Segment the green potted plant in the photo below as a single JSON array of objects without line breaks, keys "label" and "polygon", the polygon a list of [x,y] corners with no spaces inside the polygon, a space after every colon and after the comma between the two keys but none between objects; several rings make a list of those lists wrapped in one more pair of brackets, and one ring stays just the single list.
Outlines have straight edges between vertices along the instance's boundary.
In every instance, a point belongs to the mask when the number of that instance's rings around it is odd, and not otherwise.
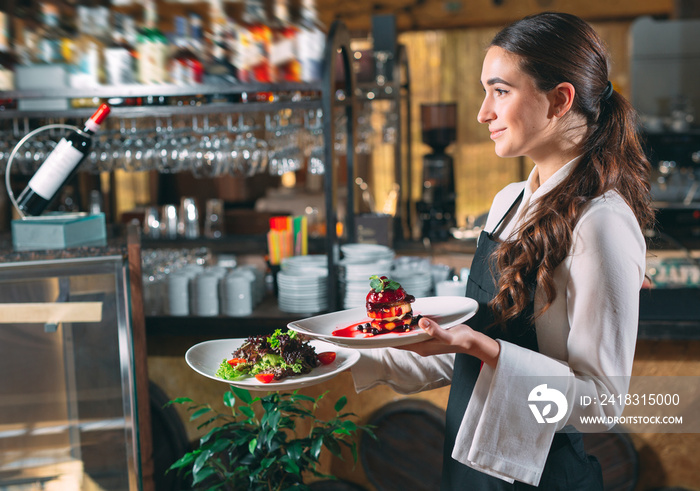
[{"label": "green potted plant", "polygon": [[[220,413],[207,404],[197,404],[188,398],[177,398],[167,404],[189,404],[190,421],[204,419],[197,428],[212,427],[199,441],[197,448],[187,453],[170,467],[169,471],[184,472],[190,480],[192,489],[266,491],[310,489],[304,484],[304,478],[310,474],[320,477],[333,478],[318,472],[317,466],[323,447],[342,460],[341,450],[343,446],[350,448],[354,462],[358,461],[355,434],[359,431],[367,431],[373,436],[369,427],[357,425],[349,419],[354,413],[340,413],[348,401],[343,395],[334,405],[336,416],[328,421],[317,418],[315,412],[325,393],[316,398],[298,393],[272,393],[255,398],[246,390],[231,386],[223,397],[224,406],[231,408],[231,414]],[[311,428],[307,435],[300,436],[295,433],[299,419],[308,419]]]}]

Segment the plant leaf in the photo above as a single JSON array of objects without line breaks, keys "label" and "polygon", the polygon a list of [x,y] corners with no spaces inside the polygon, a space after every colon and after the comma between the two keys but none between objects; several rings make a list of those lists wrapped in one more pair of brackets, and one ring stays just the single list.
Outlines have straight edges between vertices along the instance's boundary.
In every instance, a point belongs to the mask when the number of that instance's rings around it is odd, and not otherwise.
[{"label": "plant leaf", "polygon": [[337,457],[342,459],[341,451],[340,446],[337,441],[333,438],[329,436],[324,436],[322,441],[324,445],[331,453]]},{"label": "plant leaf", "polygon": [[163,407],[164,408],[165,408],[173,404],[180,404],[189,403],[193,402],[193,400],[187,397],[180,397],[167,402]]},{"label": "plant leaf", "polygon": [[193,452],[189,452],[187,453],[170,466],[168,470],[172,470],[180,468],[191,465],[194,461],[198,452],[197,451]]},{"label": "plant leaf", "polygon": [[310,449],[311,457],[313,460],[317,462],[320,454],[323,443],[323,442],[322,438],[317,438],[319,439],[314,440],[312,444]]},{"label": "plant leaf", "polygon": [[352,432],[353,432],[357,431],[357,427],[355,423],[353,421],[347,420],[342,422],[342,426],[348,430]]},{"label": "plant leaf", "polygon": [[340,412],[347,403],[347,396],[343,396],[338,399],[338,400],[335,405],[334,408],[336,412]]},{"label": "plant leaf", "polygon": [[220,439],[216,441],[211,445],[210,450],[213,453],[218,453],[223,451],[227,449],[232,443],[229,439]]},{"label": "plant leaf", "polygon": [[202,446],[208,442],[216,434],[226,430],[226,426],[217,426],[210,429],[209,432],[202,436],[199,440],[199,445]]},{"label": "plant leaf", "polygon": [[268,424],[272,430],[277,431],[281,416],[282,416],[280,412],[279,411],[275,411],[275,412],[269,414],[268,420]]},{"label": "plant leaf", "polygon": [[203,428],[209,425],[218,419],[217,415],[213,417],[204,422],[199,424],[197,427],[198,430]]},{"label": "plant leaf", "polygon": [[300,468],[295,462],[291,461],[286,461],[285,464],[285,470],[290,473],[297,475],[301,474],[300,473]]},{"label": "plant leaf", "polygon": [[207,413],[211,412],[213,410],[209,407],[204,407],[196,411],[191,415],[189,420],[192,421]]},{"label": "plant leaf", "polygon": [[223,398],[224,405],[228,407],[234,407],[236,399],[234,394],[230,391],[228,391],[224,393]]},{"label": "plant leaf", "polygon": [[207,466],[208,459],[212,456],[212,452],[208,449],[204,450],[204,448],[201,453],[196,458],[192,468],[193,475],[196,477],[201,470]]},{"label": "plant leaf", "polygon": [[254,412],[251,408],[246,406],[243,406],[238,409],[243,413],[243,414],[249,418],[253,418],[255,417],[255,413]]},{"label": "plant leaf", "polygon": [[200,471],[195,474],[194,475],[194,479],[193,484],[197,484],[203,481],[215,473],[216,471],[214,468],[210,467],[205,467]]},{"label": "plant leaf", "polygon": [[266,399],[262,399],[261,403],[264,410],[264,411],[268,413],[273,412],[277,409],[277,405],[278,401],[274,400]]},{"label": "plant leaf", "polygon": [[257,442],[258,442],[257,438],[254,438],[249,442],[248,447],[249,453],[252,454],[254,453],[257,446]]},{"label": "plant leaf", "polygon": [[231,389],[234,393],[236,397],[237,397],[245,403],[250,405],[253,400],[253,399],[249,391],[244,389],[239,388],[231,385]]},{"label": "plant leaf", "polygon": [[290,398],[291,402],[303,401],[314,402],[317,400],[316,399],[310,396],[302,394],[298,394],[295,392]]},{"label": "plant leaf", "polygon": [[291,443],[287,448],[287,454],[291,460],[296,461],[300,459],[303,451],[301,441],[297,440]]}]

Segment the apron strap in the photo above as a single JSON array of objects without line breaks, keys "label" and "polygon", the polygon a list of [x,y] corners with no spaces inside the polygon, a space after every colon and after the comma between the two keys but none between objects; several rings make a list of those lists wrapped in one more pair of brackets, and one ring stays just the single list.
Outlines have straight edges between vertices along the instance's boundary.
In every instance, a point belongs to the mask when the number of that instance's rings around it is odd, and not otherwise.
[{"label": "apron strap", "polygon": [[490,233],[487,232],[490,238],[493,238],[494,235],[503,223],[505,219],[509,216],[514,209],[521,201],[524,195],[524,189],[523,189],[496,225]]}]

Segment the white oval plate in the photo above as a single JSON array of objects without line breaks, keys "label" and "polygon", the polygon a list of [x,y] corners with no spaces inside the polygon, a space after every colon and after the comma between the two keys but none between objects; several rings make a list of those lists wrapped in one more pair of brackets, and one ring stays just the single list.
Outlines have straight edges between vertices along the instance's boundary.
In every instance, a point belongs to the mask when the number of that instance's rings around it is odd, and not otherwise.
[{"label": "white oval plate", "polygon": [[251,390],[281,391],[301,388],[318,384],[334,377],[343,371],[353,366],[359,359],[360,355],[354,350],[341,348],[335,345],[313,339],[309,343],[314,347],[317,354],[323,352],[332,351],[336,352],[336,359],[331,364],[319,366],[307,374],[288,377],[281,380],[265,384],[260,382],[253,376],[233,381],[220,378],[215,375],[223,359],[230,359],[233,352],[245,342],[246,338],[234,338],[205,341],[189,348],[185,355],[186,361],[191,368],[200,374],[211,379],[241,388]]},{"label": "white oval plate", "polygon": [[[324,314],[288,323],[288,328],[313,337],[339,346],[357,349],[364,349],[403,346],[426,340],[431,337],[418,327],[409,332],[379,334],[372,336],[356,331],[356,337],[336,336],[334,332],[359,323],[369,322],[364,306],[351,309]],[[448,296],[417,298],[412,305],[413,315],[420,315],[430,318],[446,329],[462,323],[472,317],[478,309],[478,303],[473,299],[466,297]]]}]

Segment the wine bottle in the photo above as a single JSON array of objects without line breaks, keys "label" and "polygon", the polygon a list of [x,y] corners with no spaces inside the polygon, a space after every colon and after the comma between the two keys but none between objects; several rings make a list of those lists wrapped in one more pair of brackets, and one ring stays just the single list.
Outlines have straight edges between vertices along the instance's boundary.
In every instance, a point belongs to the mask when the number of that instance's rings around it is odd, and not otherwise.
[{"label": "wine bottle", "polygon": [[272,36],[270,51],[270,63],[273,73],[273,79],[277,82],[297,82],[301,81],[301,66],[297,54],[296,46],[299,30],[292,22],[290,18],[288,0],[274,0],[273,18],[271,22]]},{"label": "wine bottle", "polygon": [[297,23],[300,29],[297,38],[297,54],[301,67],[301,80],[305,82],[314,82],[322,80],[322,69],[326,40],[325,27],[319,20],[315,4],[315,0],[301,0],[300,10],[298,11],[299,19]]},{"label": "wine bottle", "polygon": [[243,15],[239,41],[239,47],[243,52],[242,56],[243,62],[241,69],[241,81],[245,83],[261,82],[266,83],[272,82],[272,72],[269,61],[270,44],[272,35],[268,20],[261,0],[245,0],[245,8]]},{"label": "wine bottle", "polygon": [[170,46],[168,40],[158,27],[158,15],[155,1],[151,0],[145,0],[144,6],[145,18],[145,25],[141,30],[137,38],[138,66],[138,78],[140,83],[147,84],[160,84],[168,82],[168,74],[167,63]]},{"label": "wine bottle", "polygon": [[[174,42],[176,49],[169,63],[169,72],[171,82],[177,85],[185,85],[190,86],[198,83],[202,83],[204,71],[203,64],[197,56],[192,48],[193,44],[192,39],[188,33],[188,29],[198,27],[194,23],[190,26],[186,18],[182,16],[176,16],[175,20],[176,34]],[[201,50],[201,45],[197,47]]]},{"label": "wine bottle", "polygon": [[97,110],[86,122],[82,131],[78,132],[72,132],[60,140],[44,162],[30,180],[27,186],[19,196],[17,201],[20,211],[26,215],[40,215],[56,195],[58,191],[71,176],[88,153],[91,145],[91,137],[99,128],[101,124],[110,112],[110,107],[106,104],[102,104]]}]

